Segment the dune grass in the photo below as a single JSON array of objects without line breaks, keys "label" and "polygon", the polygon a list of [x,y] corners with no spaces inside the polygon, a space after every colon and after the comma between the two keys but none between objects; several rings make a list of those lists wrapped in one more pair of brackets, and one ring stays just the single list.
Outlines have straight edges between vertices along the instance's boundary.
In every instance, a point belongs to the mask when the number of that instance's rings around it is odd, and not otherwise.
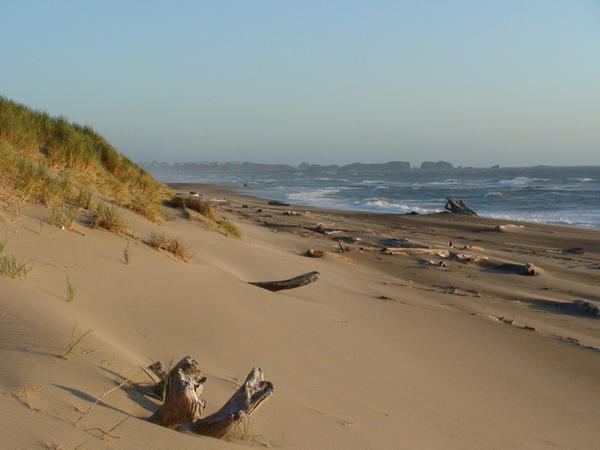
[{"label": "dune grass", "polygon": [[69,122],[63,117],[53,117],[44,112],[39,112],[0,96],[0,200],[7,204],[30,203],[41,203],[49,207],[62,205],[67,201],[73,201],[85,208],[91,207],[91,194],[95,193],[108,197],[153,221],[161,221],[161,201],[167,197],[168,189],[119,152],[90,127]]},{"label": "dune grass", "polygon": [[0,257],[0,274],[14,279],[23,278],[31,271],[31,265],[19,258],[13,255],[4,255]]},{"label": "dune grass", "polygon": [[98,203],[94,209],[94,216],[91,225],[92,228],[102,228],[115,233],[127,233],[127,227],[119,211],[114,206]]},{"label": "dune grass", "polygon": [[73,227],[75,215],[73,208],[66,206],[55,206],[51,208],[50,219],[51,224],[56,226],[60,228],[69,229]]},{"label": "dune grass", "polygon": [[126,246],[123,250],[122,257],[124,264],[129,265],[131,264],[131,255],[129,243],[128,242]]},{"label": "dune grass", "polygon": [[61,356],[64,359],[70,359],[70,358],[75,350],[81,343],[86,336],[90,334],[93,330],[91,329],[79,334],[77,332],[77,326],[75,326],[71,334],[70,342]]},{"label": "dune grass", "polygon": [[213,207],[209,203],[193,197],[173,196],[170,202],[176,206],[188,208],[197,212],[209,220],[216,222],[220,219],[219,218]]},{"label": "dune grass", "polygon": [[72,303],[75,299],[76,290],[76,286],[72,284],[72,283],[68,275],[66,277],[66,282],[65,299],[68,303]]},{"label": "dune grass", "polygon": [[183,261],[189,261],[190,257],[187,246],[184,245],[179,239],[173,238],[167,238],[164,234],[160,233],[153,232],[150,236],[148,240],[148,244],[152,247],[157,249],[166,251],[172,254],[179,259]]},{"label": "dune grass", "polygon": [[234,224],[230,221],[225,219],[221,219],[218,223],[220,227],[226,235],[233,237],[237,239],[241,239],[242,238],[242,234],[240,229]]}]

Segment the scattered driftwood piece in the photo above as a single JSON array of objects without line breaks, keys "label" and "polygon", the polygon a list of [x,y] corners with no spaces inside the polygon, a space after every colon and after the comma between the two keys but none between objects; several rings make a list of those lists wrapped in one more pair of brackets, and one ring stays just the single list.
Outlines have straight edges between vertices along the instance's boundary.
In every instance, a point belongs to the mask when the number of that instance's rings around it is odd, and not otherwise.
[{"label": "scattered driftwood piece", "polygon": [[321,257],[323,256],[323,252],[322,250],[308,249],[305,251],[306,256],[313,257]]},{"label": "scattered driftwood piece", "polygon": [[451,252],[450,255],[451,258],[462,262],[474,262],[476,263],[487,262],[488,258],[487,256],[483,256],[468,254]]},{"label": "scattered driftwood piece", "polygon": [[444,207],[447,210],[455,214],[468,215],[472,215],[477,216],[478,214],[466,205],[463,200],[453,200],[447,197],[447,201]]},{"label": "scattered driftwood piece", "polygon": [[186,423],[199,419],[206,404],[200,397],[206,378],[202,376],[202,372],[199,368],[198,364],[191,356],[186,356],[166,375],[161,364],[149,366],[151,370],[158,375],[161,381],[157,384],[163,386],[167,383],[166,390],[167,394],[163,404],[148,420],[159,425],[170,428],[174,428]]},{"label": "scattered driftwood piece", "polygon": [[[466,245],[460,248],[460,249],[464,250],[481,251],[485,251],[485,249],[481,247],[469,245]],[[459,248],[457,247],[456,247],[454,248]]]},{"label": "scattered driftwood piece", "polygon": [[358,265],[357,261],[344,255],[327,251],[324,253],[328,256],[344,261],[350,263],[354,265]]},{"label": "scattered driftwood piece", "polygon": [[521,275],[534,276],[539,274],[538,270],[533,264],[529,263],[525,264],[511,263],[503,263],[497,264],[491,263],[487,265],[494,269],[498,270],[514,272]]},{"label": "scattered driftwood piece", "polygon": [[351,244],[355,244],[361,241],[362,239],[358,237],[350,236],[342,236],[337,239]]},{"label": "scattered driftwood piece", "polygon": [[429,246],[415,242],[413,242],[403,236],[402,238],[396,239],[398,238],[384,239],[380,241],[383,245],[387,247],[406,248],[430,248]]},{"label": "scattered driftwood piece", "polygon": [[185,427],[188,430],[198,434],[219,438],[223,438],[230,434],[240,422],[251,415],[266,400],[270,397],[274,390],[272,383],[264,380],[264,374],[262,369],[254,367],[250,372],[245,381],[230,398],[220,410],[202,419],[200,419]]},{"label": "scattered driftwood piece", "polygon": [[362,246],[357,250],[362,251],[378,251],[382,250],[378,247]]},{"label": "scattered driftwood piece", "polygon": [[300,216],[304,214],[302,213],[297,211],[289,210],[287,211],[285,211],[281,214],[288,216]]},{"label": "scattered driftwood piece", "polygon": [[443,260],[439,261],[430,260],[426,260],[423,264],[425,266],[444,267],[444,268],[449,266],[448,265],[447,262]]},{"label": "scattered driftwood piece", "polygon": [[342,230],[331,228],[326,225],[327,224],[319,223],[312,227],[306,227],[306,228],[311,230],[322,234],[329,235],[340,233],[342,232]]},{"label": "scattered driftwood piece", "polygon": [[256,282],[250,282],[250,284],[272,291],[276,291],[290,289],[299,287],[304,286],[311,283],[316,281],[319,276],[319,272],[314,271],[290,279],[278,281]]},{"label": "scattered driftwood piece", "polygon": [[337,239],[337,243],[340,251],[340,253],[344,253],[346,251],[341,242],[340,239]]},{"label": "scattered driftwood piece", "polygon": [[168,380],[169,384],[168,394],[163,404],[148,420],[153,423],[170,428],[176,428],[218,438],[222,438],[230,434],[243,419],[249,417],[274,391],[272,383],[265,381],[262,369],[256,367],[251,370],[245,381],[234,393],[220,410],[204,418],[200,418],[207,402],[199,398],[206,378],[201,376],[201,372],[196,361],[188,356],[183,359],[167,374],[160,363],[151,365],[150,369],[163,379]]},{"label": "scattered driftwood piece", "polygon": [[502,232],[507,232],[518,231],[524,228],[524,226],[522,225],[508,224],[503,224],[501,225],[497,225],[494,229],[495,231]]},{"label": "scattered driftwood piece", "polygon": [[423,254],[431,254],[436,255],[440,257],[446,258],[450,254],[448,250],[438,249],[409,248],[403,248],[387,247],[381,250],[383,253],[393,255],[400,255]]},{"label": "scattered driftwood piece", "polygon": [[584,254],[584,250],[582,248],[578,247],[573,247],[575,248],[568,248],[561,251],[564,253],[571,254],[582,255]]},{"label": "scattered driftwood piece", "polygon": [[412,241],[406,238],[402,238],[398,239],[384,239],[379,242],[386,247],[409,248],[424,248],[422,249],[432,248],[428,245]]},{"label": "scattered driftwood piece", "polygon": [[268,201],[268,204],[274,206],[291,206],[290,204],[285,202],[274,200],[270,201]]},{"label": "scattered driftwood piece", "polygon": [[576,300],[572,302],[575,307],[582,312],[593,315],[600,315],[600,308],[596,305],[585,300],[579,299]]}]

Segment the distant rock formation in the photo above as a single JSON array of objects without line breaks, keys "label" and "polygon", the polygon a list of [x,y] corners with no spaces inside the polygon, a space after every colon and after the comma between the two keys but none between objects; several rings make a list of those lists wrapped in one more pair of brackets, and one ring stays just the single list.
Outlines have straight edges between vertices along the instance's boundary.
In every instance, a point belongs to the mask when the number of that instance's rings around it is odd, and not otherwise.
[{"label": "distant rock formation", "polygon": [[419,169],[422,170],[450,170],[454,169],[453,165],[451,163],[444,161],[439,161],[435,162],[431,161],[426,161],[422,162]]},{"label": "distant rock formation", "polygon": [[342,168],[346,170],[382,170],[405,171],[409,171],[411,167],[409,162],[401,161],[391,161],[386,163],[354,163],[343,166]]}]

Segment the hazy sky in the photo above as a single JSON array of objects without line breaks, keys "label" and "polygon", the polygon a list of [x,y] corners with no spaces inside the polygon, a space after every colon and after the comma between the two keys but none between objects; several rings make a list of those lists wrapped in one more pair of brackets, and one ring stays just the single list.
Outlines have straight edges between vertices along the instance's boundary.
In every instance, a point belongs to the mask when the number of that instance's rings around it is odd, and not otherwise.
[{"label": "hazy sky", "polygon": [[406,160],[416,163],[426,159],[445,159],[461,165],[600,164],[600,2],[591,0],[411,1],[256,0],[176,1],[58,1],[0,0],[0,94],[28,105],[94,127],[133,160],[243,160],[290,163]]}]

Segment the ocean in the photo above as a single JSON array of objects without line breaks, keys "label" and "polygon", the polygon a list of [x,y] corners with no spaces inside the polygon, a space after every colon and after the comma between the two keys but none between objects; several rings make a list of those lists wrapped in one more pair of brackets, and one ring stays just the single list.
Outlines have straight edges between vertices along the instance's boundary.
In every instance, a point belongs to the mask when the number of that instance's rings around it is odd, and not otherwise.
[{"label": "ocean", "polygon": [[501,219],[589,227],[600,227],[600,166],[572,167],[547,167],[436,170],[428,171],[419,170],[399,171],[365,169],[351,170],[327,167],[308,170],[267,170],[233,171],[198,169],[164,165],[145,168],[163,182],[218,184],[236,186],[241,193],[303,205],[349,210],[395,213],[429,213],[442,211],[447,197],[463,200],[481,216]]}]

